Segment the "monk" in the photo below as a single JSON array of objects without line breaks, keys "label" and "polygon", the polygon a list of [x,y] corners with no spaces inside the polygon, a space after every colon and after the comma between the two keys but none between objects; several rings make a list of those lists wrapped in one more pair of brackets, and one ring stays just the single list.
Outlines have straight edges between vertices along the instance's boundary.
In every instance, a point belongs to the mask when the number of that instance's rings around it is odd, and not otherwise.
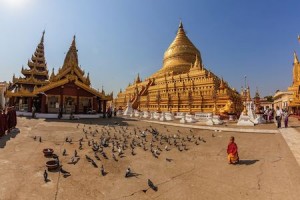
[{"label": "monk", "polygon": [[230,138],[230,142],[229,142],[227,150],[228,158],[228,163],[231,164],[235,164],[239,162],[238,149],[237,145],[234,141],[234,137],[232,135]]}]

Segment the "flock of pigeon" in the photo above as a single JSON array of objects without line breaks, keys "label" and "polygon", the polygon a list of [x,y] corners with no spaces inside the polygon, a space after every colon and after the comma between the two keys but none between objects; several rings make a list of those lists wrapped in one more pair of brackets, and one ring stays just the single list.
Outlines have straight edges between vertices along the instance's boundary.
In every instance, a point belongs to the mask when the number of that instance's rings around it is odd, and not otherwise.
[{"label": "flock of pigeon", "polygon": [[[112,160],[112,162],[117,162],[126,156],[137,156],[137,148],[143,149],[141,151],[149,152],[154,158],[158,159],[163,152],[166,151],[175,150],[181,152],[188,151],[190,147],[204,143],[206,143],[206,140],[200,136],[196,137],[193,133],[192,129],[189,130],[189,134],[181,133],[178,129],[175,134],[171,134],[165,125],[164,128],[166,133],[162,133],[150,125],[150,126],[144,129],[137,127],[132,128],[127,126],[119,126],[116,122],[115,125],[110,125],[93,128],[91,126],[78,124],[77,129],[82,129],[83,137],[78,140],[78,149],[76,148],[68,164],[76,164],[80,158],[77,151],[81,151],[84,148],[91,148],[93,151],[93,155],[85,155],[85,159],[92,164],[95,168],[99,168],[97,162],[103,159],[108,160]],[[129,166],[125,171],[125,178],[127,178],[139,175],[133,172]],[[148,178],[148,186],[155,191],[159,188]],[[103,163],[100,168],[100,173],[103,177],[108,173],[105,169]],[[64,142],[76,145],[70,137],[66,137]],[[60,172],[67,176],[72,175],[61,168]],[[44,171],[44,179],[46,183],[48,179],[47,170]],[[62,157],[68,155],[65,148],[62,153]],[[172,162],[172,158],[166,158],[166,162]],[[38,141],[42,142],[41,136]],[[84,143],[86,147],[82,147]],[[35,135],[34,140],[37,139]],[[55,159],[59,162],[58,158]]]}]

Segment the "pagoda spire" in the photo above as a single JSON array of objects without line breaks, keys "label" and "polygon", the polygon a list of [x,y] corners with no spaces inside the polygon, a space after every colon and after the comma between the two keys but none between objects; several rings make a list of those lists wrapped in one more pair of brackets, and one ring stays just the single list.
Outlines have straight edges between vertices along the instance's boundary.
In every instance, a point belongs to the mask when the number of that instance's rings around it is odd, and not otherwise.
[{"label": "pagoda spire", "polygon": [[86,80],[86,84],[89,85],[91,84],[89,74],[88,72]]},{"label": "pagoda spire", "polygon": [[42,34],[42,35],[41,39],[40,44],[43,44],[44,43],[44,39],[45,29]]},{"label": "pagoda spire", "polygon": [[298,64],[299,62],[296,52],[294,50],[294,64]]},{"label": "pagoda spire", "polygon": [[180,20],[179,27],[179,28],[183,29],[183,25],[182,20]]},{"label": "pagoda spire", "polygon": [[75,36],[74,34],[73,39],[71,46],[72,47],[76,49],[76,34]]},{"label": "pagoda spire", "polygon": [[50,77],[50,81],[53,81],[55,76],[54,72],[54,68],[52,68],[52,72]]},{"label": "pagoda spire", "polygon": [[76,37],[74,34],[73,39],[71,45],[68,52],[67,53],[65,58],[64,63],[62,68],[65,69],[63,68],[74,67],[78,67],[79,69],[78,62],[78,56],[76,46]]},{"label": "pagoda spire", "polygon": [[139,74],[138,72],[136,79],[135,78],[135,83],[140,83],[141,81]]},{"label": "pagoda spire", "polygon": [[225,87],[225,83],[223,79],[223,78],[222,76],[220,83],[220,89],[224,89]]}]

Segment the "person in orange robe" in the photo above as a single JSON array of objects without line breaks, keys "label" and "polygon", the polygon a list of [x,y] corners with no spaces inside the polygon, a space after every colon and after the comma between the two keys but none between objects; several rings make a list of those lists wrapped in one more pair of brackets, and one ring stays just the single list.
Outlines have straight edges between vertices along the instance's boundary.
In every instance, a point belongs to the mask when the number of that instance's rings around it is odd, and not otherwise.
[{"label": "person in orange robe", "polygon": [[233,136],[231,136],[230,139],[230,141],[228,145],[227,151],[228,157],[227,155],[228,159],[228,163],[231,164],[235,164],[239,162],[238,149],[237,144],[233,141],[235,140]]}]

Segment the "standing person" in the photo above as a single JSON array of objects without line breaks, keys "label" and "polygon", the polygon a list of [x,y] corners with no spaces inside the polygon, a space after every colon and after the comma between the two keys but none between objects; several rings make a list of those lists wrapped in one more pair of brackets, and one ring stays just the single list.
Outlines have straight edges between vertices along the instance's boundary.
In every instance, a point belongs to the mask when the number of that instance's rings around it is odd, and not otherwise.
[{"label": "standing person", "polygon": [[116,117],[117,111],[116,107],[115,109],[114,107],[114,117]]},{"label": "standing person", "polygon": [[36,108],[33,104],[32,109],[32,118],[35,118]]},{"label": "standing person", "polygon": [[235,141],[235,139],[232,135],[230,138],[230,141],[228,145],[227,151],[228,157],[227,155],[228,161],[228,163],[231,164],[235,164],[239,162],[238,149],[237,144],[233,141]]},{"label": "standing person", "polygon": [[268,122],[271,122],[272,117],[273,113],[272,109],[269,108],[268,111]]},{"label": "standing person", "polygon": [[285,128],[289,127],[288,126],[288,119],[289,115],[287,110],[284,110],[283,115],[283,117]]},{"label": "standing person", "polygon": [[276,110],[276,114],[277,128],[281,128],[281,121],[282,115],[282,111],[277,105]]}]

